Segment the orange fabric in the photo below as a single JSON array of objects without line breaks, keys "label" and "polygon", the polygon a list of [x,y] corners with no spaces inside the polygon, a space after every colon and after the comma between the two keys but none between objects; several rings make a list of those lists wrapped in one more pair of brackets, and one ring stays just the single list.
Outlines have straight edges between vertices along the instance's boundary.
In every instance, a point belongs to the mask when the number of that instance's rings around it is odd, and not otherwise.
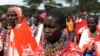
[{"label": "orange fabric", "polygon": [[[14,34],[13,34],[14,36],[13,36],[13,40],[10,40],[7,43],[9,43],[9,47],[12,47],[13,48],[13,50],[15,49],[17,49],[17,51],[19,56],[22,56],[22,54],[27,50],[23,51],[24,48],[27,48],[28,51],[31,51],[32,50],[33,52],[32,56],[36,56],[36,54],[34,54],[36,51],[38,47],[34,36],[31,35],[33,35],[29,26],[24,20],[22,20],[23,18],[22,17],[23,17],[22,11],[20,7],[14,6],[9,8],[8,11],[12,10],[11,11],[14,11],[17,14],[18,24],[16,24],[15,28],[11,29],[11,30],[13,30],[13,32]],[[14,51],[12,51],[12,55]],[[8,36],[10,36],[7,34]],[[12,38],[10,37],[10,38]],[[28,48],[30,48],[28,49]],[[30,49],[32,49],[30,50]],[[9,54],[8,54],[9,55]],[[34,55],[33,55],[34,54]],[[16,55],[15,56],[16,56]]]},{"label": "orange fabric", "polygon": [[68,30],[70,31],[74,30],[74,24],[72,20],[71,19],[68,23],[67,21]]},{"label": "orange fabric", "polygon": [[24,22],[23,21],[21,27],[17,29],[17,28],[12,29],[14,30],[14,36],[15,46],[17,49],[20,55],[21,56],[22,56],[22,50],[21,45],[24,46],[28,44],[30,44],[33,51],[37,51],[36,50],[38,47],[36,42],[35,37],[32,37],[32,34],[28,25]]}]

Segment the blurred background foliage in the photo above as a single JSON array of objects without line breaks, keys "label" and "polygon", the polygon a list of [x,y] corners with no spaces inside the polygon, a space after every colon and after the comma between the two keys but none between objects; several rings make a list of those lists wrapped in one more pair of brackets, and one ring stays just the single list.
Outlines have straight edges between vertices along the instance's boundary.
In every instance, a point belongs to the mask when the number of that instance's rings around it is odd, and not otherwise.
[{"label": "blurred background foliage", "polygon": [[[27,6],[30,6],[28,7],[24,6],[20,6],[23,10],[24,14],[32,14],[33,13],[37,15],[39,13],[44,11],[45,12],[46,12],[53,8],[59,8],[66,14],[72,14],[76,13],[80,11],[87,10],[89,12],[94,12],[95,13],[100,12],[100,2],[97,0],[65,0],[67,4],[68,3],[71,4],[67,7],[63,7],[63,5],[59,3],[55,3],[57,2],[54,0],[25,0],[22,2],[25,2]],[[4,6],[0,6],[0,14],[5,13],[7,11],[8,7],[13,6],[11,5],[2,5]],[[39,7],[41,3],[45,3],[45,10],[39,10],[38,7]]]}]

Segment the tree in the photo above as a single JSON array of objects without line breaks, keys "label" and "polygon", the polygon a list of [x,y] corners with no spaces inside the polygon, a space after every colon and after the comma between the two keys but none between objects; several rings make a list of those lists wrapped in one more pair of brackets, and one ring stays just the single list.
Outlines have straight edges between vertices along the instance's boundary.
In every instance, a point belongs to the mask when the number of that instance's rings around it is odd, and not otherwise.
[{"label": "tree", "polygon": [[39,5],[44,1],[42,0],[24,0],[23,2],[27,3],[25,4],[29,6],[29,10],[30,14],[35,13],[39,10],[37,9]]},{"label": "tree", "polygon": [[27,2],[25,3],[31,7],[37,8],[37,6],[38,6],[44,1],[42,0],[24,0],[24,2]]},{"label": "tree", "polygon": [[78,3],[77,10],[81,11],[86,10],[90,12],[96,12],[100,11],[100,2],[99,4],[98,0],[66,0],[66,3],[70,3],[70,7],[72,4],[74,7],[75,3],[79,2]]},{"label": "tree", "polygon": [[89,11],[96,11],[98,6],[98,0],[79,0],[79,8],[80,10],[85,9]]}]

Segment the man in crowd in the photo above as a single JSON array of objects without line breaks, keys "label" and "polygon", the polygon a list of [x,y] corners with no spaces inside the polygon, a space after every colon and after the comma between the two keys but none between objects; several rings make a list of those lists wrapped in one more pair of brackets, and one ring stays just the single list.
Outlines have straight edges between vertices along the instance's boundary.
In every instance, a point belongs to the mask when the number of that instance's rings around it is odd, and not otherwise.
[{"label": "man in crowd", "polygon": [[[97,45],[97,44],[95,44],[98,38],[100,38],[100,32],[98,31],[98,27],[97,27],[98,26],[98,18],[96,16],[90,15],[87,17],[87,25],[88,25],[88,28],[83,31],[82,35],[81,35],[80,41],[79,41],[79,46],[82,49],[82,52],[84,53],[84,56],[98,56],[98,55],[96,55],[96,52],[99,52],[97,51],[97,47],[95,45]],[[99,46],[98,48],[100,48]],[[98,49],[99,51],[100,49]],[[100,42],[100,39],[99,42]],[[95,51],[96,51],[96,52]],[[100,54],[99,55],[100,55]]]}]

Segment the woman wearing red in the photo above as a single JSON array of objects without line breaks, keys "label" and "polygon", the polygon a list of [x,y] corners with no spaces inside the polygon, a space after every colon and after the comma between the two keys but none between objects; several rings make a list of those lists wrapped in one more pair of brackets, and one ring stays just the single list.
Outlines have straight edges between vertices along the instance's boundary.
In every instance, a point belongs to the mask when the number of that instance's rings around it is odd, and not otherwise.
[{"label": "woman wearing red", "polygon": [[66,27],[67,29],[66,24],[66,16],[58,9],[53,9],[47,13],[46,18],[45,18],[43,23],[44,25],[44,30],[43,28],[44,32],[44,38],[43,45],[44,43],[43,48],[43,56],[83,56],[81,51],[79,47],[75,44],[70,41],[69,42],[68,35],[68,31],[65,32]]},{"label": "woman wearing red", "polygon": [[23,16],[21,8],[17,6],[13,6],[9,8],[8,7],[7,15],[7,19],[6,23],[7,21],[7,26],[6,26],[8,29],[8,31],[5,43],[4,50],[4,56],[26,56],[24,55],[29,56],[33,56],[35,51],[36,51],[37,47],[38,47],[35,39],[34,36],[33,36],[29,26],[24,19]]}]

